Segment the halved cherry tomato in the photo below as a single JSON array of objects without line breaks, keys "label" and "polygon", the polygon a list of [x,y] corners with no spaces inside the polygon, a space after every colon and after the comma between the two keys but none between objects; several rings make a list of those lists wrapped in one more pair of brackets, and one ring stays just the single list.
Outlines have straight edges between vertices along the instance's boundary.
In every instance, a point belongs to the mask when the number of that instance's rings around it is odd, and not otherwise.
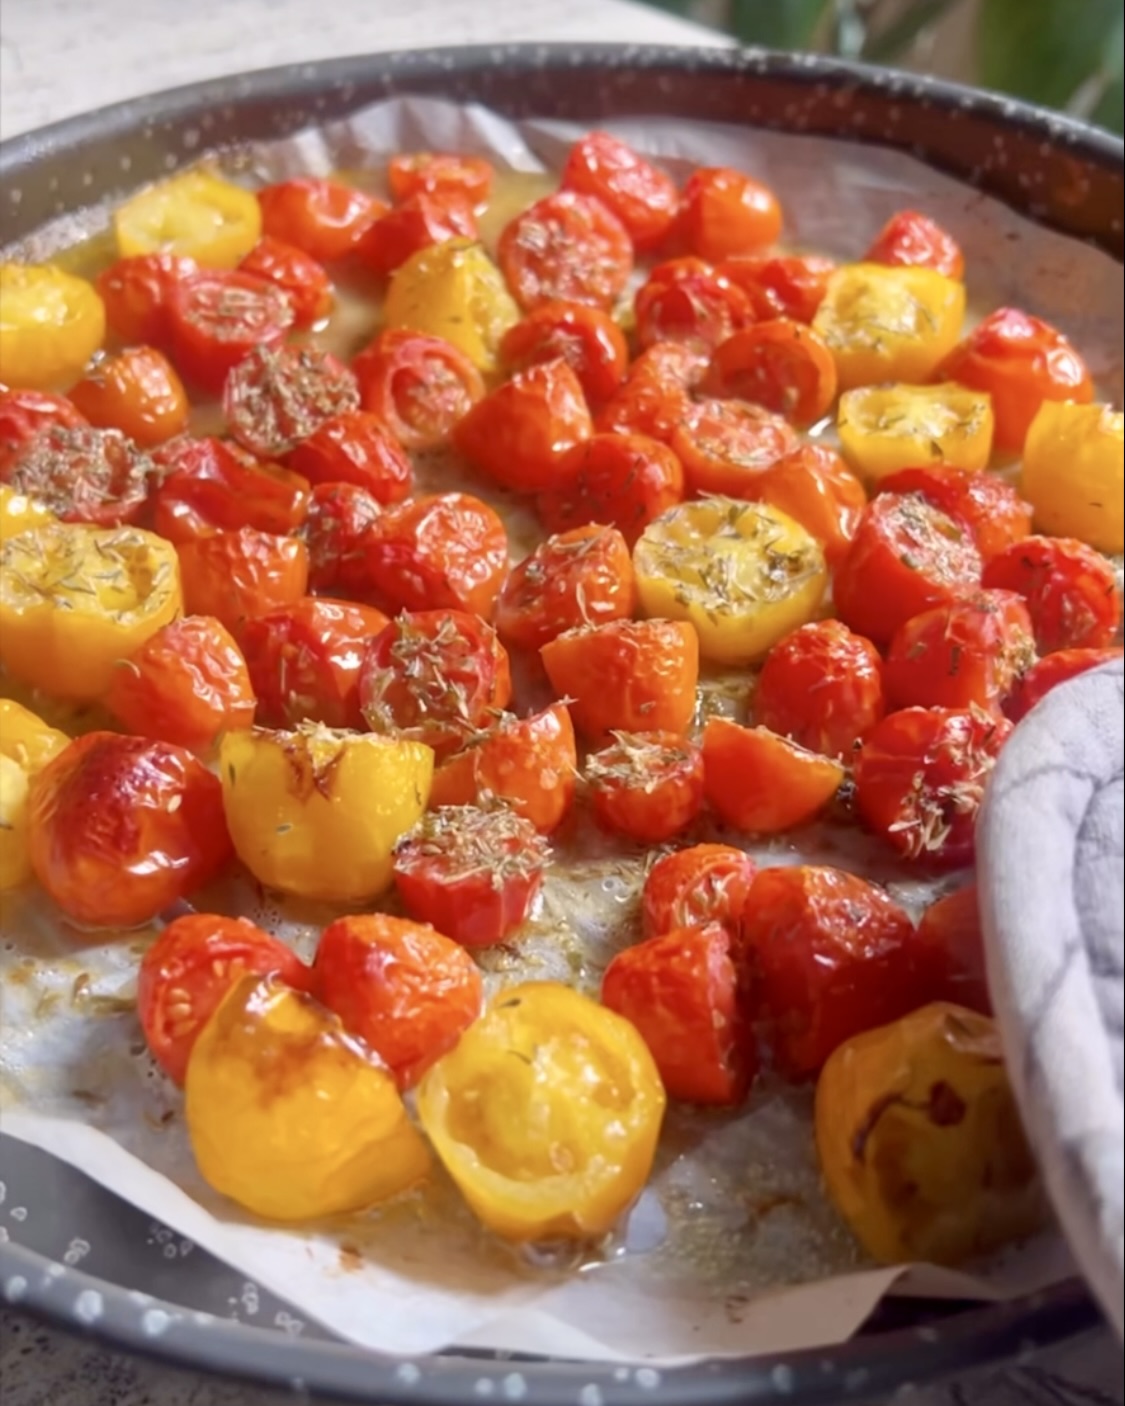
[{"label": "halved cherry tomato", "polygon": [[119,258],[97,277],[96,286],[103,302],[109,327],[119,340],[127,345],[145,345],[166,348],[170,337],[170,320],[169,307],[172,287],[200,271],[195,260],[165,252]]},{"label": "halved cherry tomato", "polygon": [[1021,721],[1041,699],[1055,687],[1087,671],[1121,657],[1123,650],[1119,647],[1103,648],[1078,648],[1058,650],[1037,661],[1017,682],[1003,704],[1004,713],[1013,722]]},{"label": "halved cherry tomato", "polygon": [[363,1039],[389,1067],[401,1089],[410,1088],[434,1062],[451,1049],[481,1012],[482,980],[470,956],[454,941],[422,924],[380,914],[339,918],[322,932],[313,966],[313,989],[318,998],[341,1019],[347,1030]]},{"label": "halved cherry tomato", "polygon": [[493,185],[493,168],[487,160],[477,157],[423,151],[396,155],[388,162],[387,179],[394,201],[402,202],[417,194],[428,194],[444,198],[459,199],[473,207],[482,206],[488,199]]},{"label": "halved cherry tomato", "polygon": [[811,322],[825,295],[829,276],[836,268],[832,260],[812,255],[749,255],[725,260],[718,265],[718,272],[746,295],[753,319],[761,321],[783,317],[806,324]]},{"label": "halved cherry tomato", "polygon": [[462,746],[512,700],[509,661],[491,626],[478,616],[457,610],[404,612],[383,627],[364,649],[359,677],[359,706],[367,726],[374,732],[404,737],[430,746],[439,760]]},{"label": "halved cherry tomato", "polygon": [[561,487],[538,495],[535,506],[542,522],[550,532],[564,532],[592,523],[616,527],[628,543],[633,545],[649,523],[684,499],[684,476],[679,460],[669,447],[657,441],[638,434],[597,433],[571,450],[560,466]]},{"label": "halved cherry tomato", "polygon": [[995,713],[1018,679],[1037,658],[1031,620],[1023,600],[1011,591],[987,590],[932,608],[908,620],[896,632],[887,651],[884,679],[891,708],[915,706],[955,708],[975,707]]},{"label": "halved cherry tomato", "polygon": [[275,285],[285,292],[293,306],[295,327],[307,328],[327,317],[331,313],[334,303],[332,284],[326,271],[320,263],[302,250],[267,235],[260,239],[238,266],[242,272]]},{"label": "halved cherry tomato", "polygon": [[604,131],[593,131],[578,139],[570,149],[561,177],[560,186],[597,198],[618,218],[638,250],[656,246],[670,230],[678,210],[679,194],[671,177],[619,139]]},{"label": "halved cherry tomato", "polygon": [[13,490],[4,483],[0,473],[0,546],[17,536],[37,528],[46,526],[57,521],[55,515],[46,507],[24,494]]},{"label": "halved cherry tomato", "polygon": [[185,606],[189,614],[212,615],[238,636],[246,621],[275,609],[295,605],[307,592],[308,556],[304,542],[246,527],[236,530],[224,530],[177,544]]},{"label": "halved cherry tomato", "polygon": [[872,642],[853,633],[837,619],[806,623],[777,643],[766,657],[753,698],[754,717],[759,724],[798,743],[802,747],[829,757],[849,758],[855,746],[885,712],[883,664]]},{"label": "halved cherry tomato", "polygon": [[229,372],[255,349],[274,349],[280,346],[294,322],[293,304],[287,294],[274,284],[241,272],[201,272],[175,282],[168,292],[167,309],[171,355],[181,373],[203,390],[216,394],[222,390]]},{"label": "halved cherry tomato", "polygon": [[628,544],[616,528],[592,524],[551,536],[537,546],[534,552],[512,570],[497,602],[495,626],[508,646],[534,651],[566,631],[582,625],[632,617],[636,607],[636,585]]},{"label": "halved cherry tomato", "polygon": [[788,1079],[799,1080],[814,1076],[834,1049],[852,1036],[905,1015],[918,1004],[913,950],[914,928],[907,914],[880,889],[845,871],[825,866],[783,866],[760,870],[743,910],[738,957],[749,978],[753,1008],[762,1025],[777,1068]]},{"label": "halved cherry tomato", "polygon": [[609,832],[619,834],[640,844],[661,844],[688,828],[699,815],[703,802],[703,760],[697,745],[678,734],[657,732],[635,733],[615,732],[611,744],[587,757],[585,775],[595,819]]},{"label": "halved cherry tomato", "polygon": [[812,329],[798,322],[780,319],[760,323],[735,333],[715,348],[700,390],[705,394],[719,398],[735,398],[757,404],[784,416],[794,425],[805,427],[822,418],[835,398],[837,385],[836,363],[829,349]]},{"label": "halved cherry tomato", "polygon": [[1072,402],[1044,401],[1031,425],[1023,449],[1020,488],[1032,504],[1036,529],[1050,534],[1077,538],[1105,554],[1118,555],[1125,549],[1125,416],[1105,403],[1083,405]]},{"label": "halved cherry tomato", "polygon": [[692,406],[690,391],[706,370],[706,358],[696,349],[677,343],[661,343],[649,348],[640,355],[629,369],[624,382],[598,414],[595,426],[599,432],[635,433],[667,443]]},{"label": "halved cherry tomato", "polygon": [[976,820],[988,777],[1013,725],[978,711],[912,707],[886,715],[865,738],[855,762],[856,805],[863,820],[905,858],[951,865],[972,861]]},{"label": "halved cherry tomato", "polygon": [[685,185],[682,196],[679,227],[692,252],[701,258],[714,262],[761,249],[775,242],[781,233],[782,215],[777,198],[766,186],[739,171],[724,166],[696,169]]},{"label": "halved cherry tomato", "polygon": [[731,952],[732,936],[721,924],[712,924],[680,928],[648,939],[619,953],[606,968],[601,991],[602,1004],[632,1022],[649,1048],[668,1096],[686,1102],[729,1107],[743,1102],[757,1069],[757,1057]]},{"label": "halved cherry tomato", "polygon": [[418,497],[386,509],[369,530],[366,547],[366,566],[369,585],[396,609],[415,610],[451,608],[470,611],[488,618],[508,573],[508,543],[504,524],[495,511],[481,500],[459,492]]},{"label": "halved cherry tomato", "polygon": [[213,438],[193,439],[185,437],[164,445],[155,458],[164,475],[154,494],[154,526],[161,535],[178,544],[215,531],[250,527],[284,536],[302,526],[311,497],[306,479],[279,466],[259,461],[233,442]]},{"label": "halved cherry tomato", "polygon": [[625,289],[634,264],[630,237],[617,217],[596,198],[564,189],[538,200],[518,214],[501,232],[497,258],[511,293],[526,312],[550,301],[561,300],[609,308]]},{"label": "halved cherry tomato", "polygon": [[833,797],[846,776],[841,763],[808,750],[764,727],[745,728],[724,717],[711,717],[705,725],[702,750],[706,799],[723,823],[739,831],[758,835],[782,833],[814,819]]},{"label": "halved cherry tomato", "polygon": [[221,733],[253,725],[256,702],[247,663],[232,636],[216,618],[191,615],[166,624],[120,661],[103,703],[118,722],[131,733],[203,753],[212,748]]},{"label": "halved cherry tomato", "polygon": [[389,624],[385,616],[371,606],[306,596],[297,603],[248,620],[241,631],[241,643],[258,702],[257,723],[270,728],[293,728],[305,721],[320,722],[331,728],[363,728],[359,686],[361,668],[367,644]]},{"label": "halved cherry tomato", "polygon": [[88,422],[98,427],[120,430],[143,448],[153,447],[184,431],[188,423],[189,406],[182,383],[168,360],[153,347],[132,347],[94,363],[69,393],[71,400]]},{"label": "halved cherry tomato", "polygon": [[755,863],[745,852],[732,846],[717,844],[701,844],[663,856],[649,870],[645,878],[642,897],[642,932],[647,939],[682,928],[700,925],[721,924],[730,932],[735,931],[757,870]]},{"label": "halved cherry tomato", "polygon": [[452,431],[455,445],[473,466],[504,486],[529,493],[562,486],[573,473],[567,452],[588,439],[594,430],[579,380],[566,361],[558,358],[517,373],[471,408]]},{"label": "halved cherry tomato", "polygon": [[847,468],[840,456],[823,445],[808,443],[796,446],[747,482],[744,492],[786,514],[804,528],[821,546],[830,567],[836,567],[846,554],[867,502],[867,496],[862,484]]},{"label": "halved cherry tomato", "polygon": [[548,845],[532,824],[505,806],[490,807],[462,806],[431,810],[397,848],[394,861],[395,885],[407,913],[415,920],[428,923],[466,948],[486,947],[506,940],[530,915],[549,856]]},{"label": "halved cherry tomato", "polygon": [[699,667],[699,642],[694,628],[685,622],[656,619],[644,621],[619,620],[569,631],[543,646],[540,653],[550,681],[558,696],[567,698],[575,726],[587,739],[597,742],[615,731],[685,733],[694,717]]},{"label": "halved cherry tomato", "polygon": [[576,788],[577,756],[574,728],[565,705],[555,704],[523,720],[505,712],[493,727],[436,769],[430,799],[431,807],[476,805],[487,806],[499,801],[507,803],[516,813],[529,821],[540,834],[551,834],[562,822],[572,806]]},{"label": "halved cherry tomato", "polygon": [[405,449],[426,450],[447,443],[455,425],[485,393],[483,377],[464,352],[443,338],[400,328],[386,328],[354,361],[351,368],[358,381],[363,409],[375,415]]},{"label": "halved cherry tomato", "polygon": [[359,390],[353,373],[334,356],[311,347],[288,344],[275,349],[260,346],[249,352],[229,373],[223,387],[222,408],[231,435],[249,451],[263,458],[282,458],[332,420],[359,409]]},{"label": "halved cherry tomato", "polygon": [[38,774],[32,786],[28,849],[35,875],[50,898],[74,921],[95,927],[130,928],[149,921],[217,875],[232,855],[219,782],[189,751],[167,743],[95,730],[74,740]]},{"label": "halved cherry tomato", "polygon": [[940,370],[944,376],[989,395],[995,417],[995,444],[997,449],[1018,453],[1023,447],[1028,428],[1044,400],[1068,400],[1086,403],[1093,398],[1093,385],[1086,365],[1071,343],[1047,322],[1015,309],[1001,308],[987,316],[943,361]]},{"label": "halved cherry tomato", "polygon": [[307,437],[301,440],[287,457],[288,465],[315,486],[347,483],[362,489],[381,505],[402,502],[410,493],[414,484],[413,466],[407,454],[378,417],[365,410],[353,409],[326,420]]},{"label": "halved cherry tomato", "polygon": [[330,482],[317,485],[312,491],[307,518],[301,530],[309,554],[309,587],[312,591],[331,594],[341,590],[361,597],[369,588],[366,566],[366,533],[380,515],[380,504],[367,490],[345,482]]},{"label": "halved cherry tomato", "polygon": [[554,301],[541,305],[505,333],[500,345],[501,360],[510,371],[522,371],[533,365],[561,359],[572,368],[589,403],[598,404],[608,401],[623,380],[628,363],[628,348],[624,335],[613,318],[603,311],[583,304]]},{"label": "halved cherry tomato", "polygon": [[465,200],[417,192],[382,215],[364,232],[355,252],[378,276],[387,277],[418,252],[453,239],[476,240],[478,232],[476,219],[471,206]]},{"label": "halved cherry tomato", "polygon": [[958,243],[930,217],[914,211],[904,210],[890,217],[864,256],[865,261],[900,266],[915,266],[929,268],[954,279],[963,278],[964,258]]},{"label": "halved cherry tomato", "polygon": [[1060,649],[1108,647],[1113,641],[1121,619],[1121,600],[1112,564],[1091,548],[1073,539],[1036,536],[1017,541],[993,558],[985,567],[982,583],[986,588],[1013,591],[1024,597],[1034,630],[1036,645],[1043,655]]},{"label": "halved cherry tomato", "polygon": [[919,921],[914,941],[915,958],[919,973],[920,996],[924,1002],[945,1001],[988,1015],[993,1014],[987,979],[984,939],[981,925],[977,885],[969,884],[936,900],[925,909]]},{"label": "halved cherry tomato", "polygon": [[310,975],[306,966],[290,948],[246,919],[196,913],[177,918],[164,929],[142,959],[138,976],[137,1004],[140,1021],[149,1050],[164,1072],[177,1084],[183,1085],[191,1052],[200,1032],[239,979],[247,973],[276,974],[279,980],[296,989],[305,990]]},{"label": "halved cherry tomato", "polygon": [[686,256],[656,265],[636,293],[634,300],[637,339],[640,346],[646,348],[665,342],[681,343],[702,351],[713,349],[750,321],[749,306],[744,294],[703,260]]},{"label": "halved cherry tomato", "polygon": [[866,480],[876,482],[913,464],[949,465],[972,473],[985,469],[989,461],[993,442],[994,420],[988,395],[947,381],[934,385],[888,384],[858,387],[844,392],[837,407],[837,430],[842,451],[854,470]]},{"label": "halved cherry tomato", "polygon": [[255,244],[261,232],[261,211],[253,193],[201,167],[183,171],[146,187],[115,208],[112,219],[118,253],[123,257],[167,253],[195,259],[201,266],[224,269],[233,268]]},{"label": "halved cherry tomato", "polygon": [[105,332],[105,313],[100,296],[92,284],[51,265],[33,265],[0,261],[0,304],[4,308],[0,323],[0,382],[10,388],[48,389],[77,378],[92,355],[101,347]]},{"label": "halved cherry tomato", "polygon": [[88,422],[68,398],[53,393],[33,390],[1,390],[0,395],[0,481],[7,482],[9,470],[27,445],[42,431],[54,427],[65,429],[78,429],[86,426]]},{"label": "halved cherry tomato", "polygon": [[299,249],[322,263],[342,258],[352,252],[370,225],[387,210],[386,204],[365,192],[335,181],[312,178],[299,178],[274,184],[257,191],[257,197],[262,213],[263,233]]},{"label": "halved cherry tomato", "polygon": [[996,475],[985,472],[971,472],[942,463],[923,467],[903,469],[880,480],[877,487],[880,492],[918,493],[949,516],[965,522],[971,529],[982,558],[986,563],[1011,544],[1028,536],[1032,526],[1032,510],[1011,485]]},{"label": "halved cherry tomato", "polygon": [[682,463],[687,487],[694,494],[725,494],[734,497],[751,496],[756,476],[797,446],[797,437],[792,427],[780,416],[758,406],[731,400],[708,399],[700,401],[690,408],[672,433],[670,446]]},{"label": "halved cherry tomato", "polygon": [[119,430],[82,427],[70,429],[57,425],[45,429],[25,445],[5,470],[4,481],[14,490],[43,505],[64,522],[84,522],[103,527],[135,522],[145,506],[154,469],[153,461]]},{"label": "halved cherry tomato", "polygon": [[849,627],[880,645],[887,644],[901,624],[924,610],[957,599],[975,590],[981,583],[981,559],[968,528],[917,493],[885,493],[875,498],[865,509],[849,551],[836,572],[833,587],[836,612]]}]

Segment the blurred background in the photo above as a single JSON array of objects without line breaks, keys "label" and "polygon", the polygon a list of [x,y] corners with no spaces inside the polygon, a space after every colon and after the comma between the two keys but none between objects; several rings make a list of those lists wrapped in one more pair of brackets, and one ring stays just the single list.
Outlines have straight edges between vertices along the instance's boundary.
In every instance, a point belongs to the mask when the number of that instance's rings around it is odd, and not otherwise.
[{"label": "blurred background", "polygon": [[1120,133],[1123,128],[1123,0],[645,0],[651,5],[726,32],[745,44],[818,51],[913,70],[997,90],[1062,110]]}]

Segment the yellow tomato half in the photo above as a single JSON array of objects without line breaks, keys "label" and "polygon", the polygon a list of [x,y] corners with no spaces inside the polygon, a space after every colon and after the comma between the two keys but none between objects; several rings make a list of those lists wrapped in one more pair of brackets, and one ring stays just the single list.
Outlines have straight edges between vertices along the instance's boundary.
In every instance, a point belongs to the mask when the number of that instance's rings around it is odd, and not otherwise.
[{"label": "yellow tomato half", "polygon": [[940,463],[975,472],[988,467],[995,420],[988,395],[948,382],[930,386],[894,385],[866,387],[850,390],[841,397],[838,409],[838,430],[841,447],[852,468],[867,481],[874,481],[905,468]]},{"label": "yellow tomato half", "polygon": [[1033,505],[1036,528],[1045,533],[1076,538],[1105,553],[1121,553],[1125,546],[1123,527],[1123,443],[1125,439],[1125,416],[1107,406],[1045,401],[1031,424],[1025,443],[1021,486],[1024,497]]},{"label": "yellow tomato half", "polygon": [[124,257],[163,252],[192,259],[206,267],[233,268],[251,251],[261,235],[261,210],[255,194],[200,168],[185,172],[144,189],[116,209],[114,216],[114,230],[119,254]]},{"label": "yellow tomato half", "polygon": [[10,699],[0,699],[0,891],[17,887],[32,876],[27,843],[28,806],[31,779],[65,748],[70,739],[63,733],[49,726],[28,709]]},{"label": "yellow tomato half", "polygon": [[21,533],[55,521],[55,515],[39,502],[5,484],[0,484],[0,544]]},{"label": "yellow tomato half", "polygon": [[0,382],[17,388],[51,389],[76,379],[102,344],[105,333],[105,311],[100,297],[93,285],[52,265],[0,264]]}]

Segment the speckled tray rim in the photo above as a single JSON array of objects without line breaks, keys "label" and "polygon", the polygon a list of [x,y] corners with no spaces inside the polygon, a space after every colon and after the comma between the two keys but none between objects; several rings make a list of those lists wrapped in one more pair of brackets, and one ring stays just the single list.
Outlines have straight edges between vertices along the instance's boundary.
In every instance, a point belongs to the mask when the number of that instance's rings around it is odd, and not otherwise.
[{"label": "speckled tray rim", "polygon": [[[294,65],[193,85],[83,114],[0,144],[0,245],[20,238],[54,217],[167,173],[197,155],[189,130],[211,148],[285,135],[312,121],[329,121],[383,97],[415,92],[478,101],[512,116],[557,116],[596,121],[610,115],[663,113],[786,129],[800,103],[800,131],[895,146],[1006,201],[1039,221],[1122,256],[1123,144],[1107,133],[1012,100],[918,77],[805,55],[666,47],[516,45],[411,51]],[[827,1403],[864,1399],[1019,1357],[1094,1328],[1100,1317],[1084,1287],[1075,1281],[1009,1303],[969,1309],[929,1324],[859,1337],[834,1349],[717,1362],[675,1371],[445,1355],[404,1362],[344,1344],[303,1341],[146,1299],[10,1242],[0,1245],[0,1297],[73,1332],[83,1331],[73,1306],[84,1289],[100,1293],[104,1308],[90,1337],[174,1364],[340,1400],[395,1406],[465,1406],[471,1399],[524,1400],[531,1406],[730,1406],[752,1402]],[[155,1309],[168,1315],[159,1335],[142,1323]],[[1033,198],[1028,164],[1044,173]]]}]

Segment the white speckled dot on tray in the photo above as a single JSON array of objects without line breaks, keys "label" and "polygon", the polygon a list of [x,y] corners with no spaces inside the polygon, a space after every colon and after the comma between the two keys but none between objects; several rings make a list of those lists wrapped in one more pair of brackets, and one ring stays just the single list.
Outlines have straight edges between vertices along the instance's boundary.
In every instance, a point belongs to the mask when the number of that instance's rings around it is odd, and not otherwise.
[{"label": "white speckled dot on tray", "polygon": [[1007,744],[993,776],[978,833],[983,918],[987,935],[990,981],[1017,1094],[1055,1206],[1078,1261],[1119,1335],[1123,1334],[1123,1172],[1125,1129],[1123,1020],[1125,929],[1125,682],[1121,659],[1055,689],[1036,707]]}]

